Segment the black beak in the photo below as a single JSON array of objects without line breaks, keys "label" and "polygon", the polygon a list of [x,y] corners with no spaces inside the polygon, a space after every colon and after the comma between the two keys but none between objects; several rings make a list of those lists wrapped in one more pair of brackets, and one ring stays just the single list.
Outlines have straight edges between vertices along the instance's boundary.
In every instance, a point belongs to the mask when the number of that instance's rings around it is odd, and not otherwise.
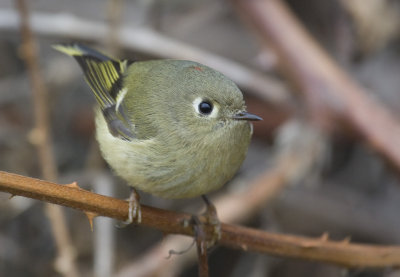
[{"label": "black beak", "polygon": [[231,117],[234,118],[232,119],[239,120],[256,121],[264,120],[262,118],[256,115],[249,113],[245,111],[238,113]]}]

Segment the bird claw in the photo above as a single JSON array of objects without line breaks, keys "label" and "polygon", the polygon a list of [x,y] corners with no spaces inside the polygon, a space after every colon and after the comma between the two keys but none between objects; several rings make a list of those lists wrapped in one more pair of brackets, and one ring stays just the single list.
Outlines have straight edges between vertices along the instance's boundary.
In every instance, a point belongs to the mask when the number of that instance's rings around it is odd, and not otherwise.
[{"label": "bird claw", "polygon": [[120,222],[115,225],[119,228],[123,228],[131,224],[136,220],[136,224],[140,224],[142,219],[141,213],[140,196],[137,191],[133,188],[131,188],[131,191],[130,196],[128,200],[129,206],[128,219],[125,221]]},{"label": "bird claw", "polygon": [[[189,225],[193,228],[195,236],[195,241],[199,244],[205,245],[207,249],[212,247],[217,244],[221,237],[221,224],[218,218],[217,213],[215,206],[211,203],[205,195],[202,195],[202,199],[203,199],[206,205],[206,211],[200,216],[193,215],[189,221]],[[206,226],[211,226],[213,229],[211,236],[208,236],[206,230]],[[203,220],[199,220],[201,216]],[[188,222],[185,222],[187,226]]]},{"label": "bird claw", "polygon": [[212,246],[216,245],[221,238],[221,223],[218,217],[216,209],[212,202],[204,195],[202,195],[202,199],[203,199],[206,205],[206,210],[203,214],[206,220],[206,224],[213,226],[213,230],[211,238],[212,239],[207,242],[208,247],[212,247]]}]

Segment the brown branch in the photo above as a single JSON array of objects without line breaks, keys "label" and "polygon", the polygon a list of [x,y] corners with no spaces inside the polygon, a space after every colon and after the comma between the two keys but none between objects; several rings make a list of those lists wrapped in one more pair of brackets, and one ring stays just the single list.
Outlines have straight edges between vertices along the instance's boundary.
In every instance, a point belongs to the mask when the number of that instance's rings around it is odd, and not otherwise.
[{"label": "brown branch", "polygon": [[55,181],[57,178],[57,169],[56,169],[49,129],[48,111],[47,102],[47,92],[41,75],[41,71],[38,64],[37,49],[37,45],[35,41],[29,25],[29,15],[27,6],[24,0],[16,0],[17,6],[20,13],[21,22],[20,27],[22,42],[21,48],[31,82],[34,105],[35,128],[32,132],[31,139],[37,147],[39,155],[39,159],[42,171],[42,175],[47,179]]},{"label": "brown branch", "polygon": [[282,1],[276,0],[232,0],[236,5],[240,13],[244,15],[251,24],[275,51],[279,58],[279,62],[284,74],[289,78],[300,88],[300,92],[304,95],[314,116],[314,119],[320,120],[322,124],[332,124],[337,117],[348,123],[363,136],[366,141],[377,151],[388,160],[400,171],[400,148],[398,142],[400,138],[400,123],[384,106],[370,98],[366,90],[348,76],[316,42],[307,32]]},{"label": "brown branch", "polygon": [[104,36],[104,43],[107,47],[107,52],[114,56],[119,56],[120,48],[118,37],[118,34],[120,30],[123,16],[123,0],[108,0],[106,4],[107,8],[106,14],[108,23],[108,29],[109,27],[108,36]]},{"label": "brown branch", "polygon": [[[53,150],[53,146],[50,131],[47,92],[41,73],[38,60],[38,52],[36,43],[30,27],[29,16],[29,10],[25,0],[16,0],[16,6],[19,12],[20,18],[20,29],[22,40],[21,48],[23,56],[29,75],[32,86],[33,102],[34,107],[35,127],[31,132],[31,140],[35,145],[37,149],[39,158],[39,162],[43,177],[49,180],[56,181],[58,175]],[[57,270],[65,276],[74,277],[79,276],[77,268],[74,262],[75,258],[75,252],[72,246],[65,218],[60,207],[52,205],[45,205],[45,212],[51,224],[53,236],[57,246],[58,255],[55,264]]]},{"label": "brown branch", "polygon": [[[69,207],[87,212],[91,212],[98,215],[114,218],[122,221],[127,220],[128,210],[128,203],[125,201],[93,193],[79,188],[75,186],[61,185],[42,180],[4,172],[0,171],[0,190],[11,193],[13,195],[19,195],[51,203]],[[187,214],[179,214],[177,217],[175,213],[154,208],[142,206],[142,225],[156,228],[167,233],[178,233],[192,236],[192,232],[190,228],[184,228],[183,221],[191,217]]]},{"label": "brown branch", "polygon": [[[220,244],[227,247],[287,257],[304,259],[335,264],[347,267],[377,267],[400,266],[400,247],[394,246],[377,246],[349,243],[348,241],[338,242],[329,241],[325,239],[313,239],[297,236],[293,236],[271,233],[235,225],[222,224]],[[20,195],[93,213],[122,220],[126,220],[128,213],[128,202],[100,195],[76,187],[61,185],[41,180],[0,171],[0,190],[15,195]],[[193,232],[190,226],[185,226],[183,222],[190,219],[190,215],[163,210],[142,205],[142,225],[152,227],[166,233],[172,233],[193,236]]]}]

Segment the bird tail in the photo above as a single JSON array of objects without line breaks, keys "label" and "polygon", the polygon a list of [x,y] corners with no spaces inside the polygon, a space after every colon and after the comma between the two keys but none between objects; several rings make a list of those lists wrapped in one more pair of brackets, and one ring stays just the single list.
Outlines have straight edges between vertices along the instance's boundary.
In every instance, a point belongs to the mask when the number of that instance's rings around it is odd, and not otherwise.
[{"label": "bird tail", "polygon": [[84,45],[76,44],[60,44],[52,46],[57,50],[70,56],[74,57],[80,66],[90,87],[93,92],[98,103],[109,126],[110,132],[115,136],[127,139],[134,137],[127,127],[128,120],[125,116],[121,104],[123,99],[127,92],[127,88],[123,87],[123,78],[128,66],[131,62],[127,60],[116,60]]},{"label": "bird tail", "polygon": [[52,46],[57,50],[75,58],[84,73],[87,82],[91,88],[101,108],[103,109],[115,104],[119,95],[123,88],[122,80],[123,76],[126,71],[128,64],[127,60],[118,61],[95,50],[83,45],[77,44],[60,44]]}]

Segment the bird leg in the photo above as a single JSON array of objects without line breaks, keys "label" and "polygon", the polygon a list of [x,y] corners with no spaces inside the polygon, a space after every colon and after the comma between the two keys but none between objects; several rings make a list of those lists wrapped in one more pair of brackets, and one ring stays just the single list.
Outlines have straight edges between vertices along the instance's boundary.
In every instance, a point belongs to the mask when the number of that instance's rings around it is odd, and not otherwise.
[{"label": "bird leg", "polygon": [[213,231],[211,239],[208,243],[209,247],[214,246],[221,238],[221,223],[219,220],[216,209],[212,202],[205,196],[207,195],[203,195],[201,196],[206,205],[206,210],[204,214],[202,215],[204,216],[206,220],[206,224],[210,225],[213,227]]},{"label": "bird leg", "polygon": [[121,222],[117,224],[117,227],[122,228],[127,226],[131,224],[136,219],[136,223],[140,224],[141,222],[141,211],[140,200],[140,196],[136,190],[135,188],[131,187],[130,190],[131,190],[129,200],[128,198],[129,208],[128,219],[125,221]]},{"label": "bird leg", "polygon": [[[215,206],[212,203],[205,195],[202,195],[202,198],[206,205],[206,211],[200,216],[192,215],[190,219],[185,218],[182,222],[183,226],[193,228],[194,235],[194,239],[193,244],[191,244],[187,250],[181,251],[170,250],[168,258],[174,255],[180,255],[185,253],[189,251],[196,242],[199,261],[199,268],[203,273],[207,268],[207,249],[215,245],[220,240],[221,236],[221,224],[218,218]],[[213,231],[210,239],[208,240],[206,224],[212,227]],[[199,276],[204,276],[200,274]]]}]

